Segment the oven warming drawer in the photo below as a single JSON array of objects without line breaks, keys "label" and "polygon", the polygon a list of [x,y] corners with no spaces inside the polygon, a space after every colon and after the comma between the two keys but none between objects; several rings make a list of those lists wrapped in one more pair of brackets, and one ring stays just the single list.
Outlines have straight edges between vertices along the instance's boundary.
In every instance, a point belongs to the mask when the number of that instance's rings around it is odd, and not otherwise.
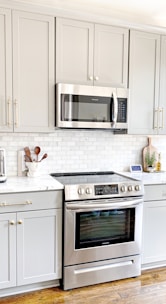
[{"label": "oven warming drawer", "polygon": [[134,256],[130,256],[121,258],[102,261],[71,266],[66,266],[63,270],[64,272],[63,289],[66,290],[85,286],[107,282],[126,278],[139,276],[141,273],[141,258],[139,254]]}]

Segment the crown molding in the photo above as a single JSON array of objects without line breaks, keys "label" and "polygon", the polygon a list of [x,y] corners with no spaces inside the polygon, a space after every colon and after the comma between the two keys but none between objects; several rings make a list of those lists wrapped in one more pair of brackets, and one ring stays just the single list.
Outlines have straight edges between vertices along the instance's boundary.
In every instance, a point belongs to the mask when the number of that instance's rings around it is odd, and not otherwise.
[{"label": "crown molding", "polygon": [[114,15],[103,13],[103,14],[95,12],[89,12],[82,10],[72,8],[72,9],[67,8],[63,8],[44,6],[22,2],[21,0],[0,0],[0,8],[7,8],[19,10],[48,15],[56,17],[60,17],[73,19],[78,20],[95,23],[98,23],[123,27],[130,29],[136,29],[140,30],[166,34],[166,27],[160,26],[153,24],[149,24],[147,18],[143,17],[140,21],[140,17],[131,16],[129,17],[122,13],[114,14]]}]

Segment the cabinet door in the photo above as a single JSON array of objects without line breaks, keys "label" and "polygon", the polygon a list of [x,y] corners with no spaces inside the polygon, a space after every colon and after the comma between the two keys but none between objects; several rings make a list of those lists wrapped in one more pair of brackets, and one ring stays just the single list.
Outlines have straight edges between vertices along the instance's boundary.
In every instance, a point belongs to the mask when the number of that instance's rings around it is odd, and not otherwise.
[{"label": "cabinet door", "polygon": [[160,266],[160,262],[165,261],[166,264],[166,238],[165,234],[166,228],[166,200],[161,201],[145,202],[144,205],[143,227],[143,237],[142,258],[142,264],[155,263],[159,263]]},{"label": "cabinet door", "polygon": [[157,118],[155,110],[158,106],[159,90],[159,74],[160,52],[160,35],[131,30],[130,37],[130,56],[129,83],[130,92],[129,119],[129,134],[153,134],[157,133]]},{"label": "cabinet door", "polygon": [[14,213],[7,213],[3,214],[0,214],[0,289],[16,286],[16,214]]},{"label": "cabinet door", "polygon": [[54,92],[55,88],[54,73],[54,18],[46,16],[22,12],[18,11],[14,11],[13,14],[13,91],[14,113],[14,131],[37,132],[41,132],[48,131],[54,127]]},{"label": "cabinet door", "polygon": [[11,63],[12,58],[11,37],[11,11],[8,9],[2,9],[1,7],[0,12],[0,132],[5,131],[5,132],[14,130],[13,129],[13,122],[12,115],[13,111],[12,106],[12,61]]},{"label": "cabinet door", "polygon": [[17,280],[17,284],[21,285],[57,279],[61,278],[61,252],[62,218],[61,209],[52,209],[48,210],[25,212],[21,212],[17,214]]},{"label": "cabinet door", "polygon": [[128,30],[121,28],[109,26],[95,24],[95,37],[94,60],[94,84],[102,86],[123,87],[127,88],[128,70]]},{"label": "cabinet door", "polygon": [[160,94],[159,111],[158,116],[159,114],[159,133],[162,134],[166,134],[166,89],[165,91],[166,85],[166,36],[161,36],[161,53],[160,72]]},{"label": "cabinet door", "polygon": [[79,84],[93,85],[93,45],[94,29],[94,25],[90,23],[60,18],[56,18],[56,82]]}]

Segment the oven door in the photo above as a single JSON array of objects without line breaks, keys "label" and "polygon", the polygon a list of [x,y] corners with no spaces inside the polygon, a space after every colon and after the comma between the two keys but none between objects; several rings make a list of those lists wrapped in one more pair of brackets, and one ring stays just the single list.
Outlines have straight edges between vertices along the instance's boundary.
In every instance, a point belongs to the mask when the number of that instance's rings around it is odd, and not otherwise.
[{"label": "oven door", "polygon": [[140,254],[141,248],[142,220],[142,216],[143,198],[122,198],[118,199],[107,199],[90,201],[90,200],[78,202],[65,202],[64,219],[64,266],[77,264],[101,260],[121,257]]}]

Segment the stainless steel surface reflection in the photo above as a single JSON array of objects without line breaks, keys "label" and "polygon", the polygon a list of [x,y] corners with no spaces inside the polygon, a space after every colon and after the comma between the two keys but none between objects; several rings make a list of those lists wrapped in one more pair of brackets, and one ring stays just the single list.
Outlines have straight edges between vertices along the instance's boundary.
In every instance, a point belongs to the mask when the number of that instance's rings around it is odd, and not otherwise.
[{"label": "stainless steel surface reflection", "polygon": [[89,285],[140,275],[141,271],[141,257],[140,259],[141,250],[143,195],[144,191],[142,182],[113,172],[103,172],[99,173],[85,173],[66,175],[57,177],[57,180],[64,183],[64,225],[63,246],[64,250],[63,263],[63,273],[62,286],[64,290]]}]

